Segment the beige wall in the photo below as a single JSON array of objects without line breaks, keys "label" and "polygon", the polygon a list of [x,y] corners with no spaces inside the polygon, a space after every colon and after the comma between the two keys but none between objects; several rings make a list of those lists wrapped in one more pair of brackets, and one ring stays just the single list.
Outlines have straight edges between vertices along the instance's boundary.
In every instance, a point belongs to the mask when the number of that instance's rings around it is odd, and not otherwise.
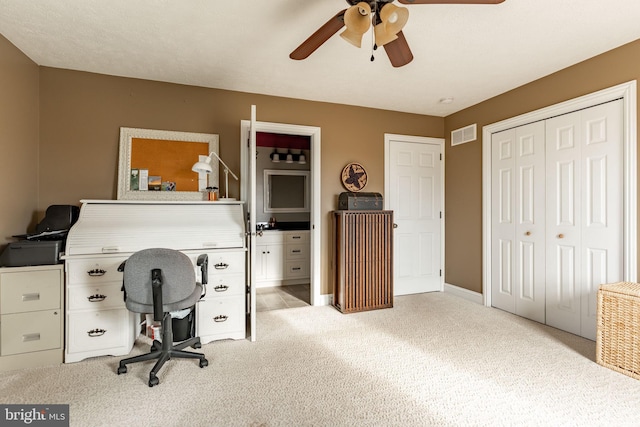
[{"label": "beige wall", "polygon": [[[78,204],[80,199],[111,199],[116,197],[119,130],[121,126],[129,127],[212,133],[220,134],[220,155],[234,172],[240,172],[240,120],[249,119],[251,103],[257,105],[258,121],[286,123],[321,127],[322,136],[321,159],[322,267],[322,294],[330,293],[329,273],[330,235],[329,212],[337,207],[337,195],[344,190],[340,181],[341,170],[348,162],[357,161],[367,168],[369,179],[366,191],[384,192],[384,133],[390,133],[436,137],[443,137],[444,118],[299,100],[109,76],[42,67],[40,73],[40,156],[39,205],[45,207],[51,204]],[[230,197],[239,197],[239,183],[230,180]]]},{"label": "beige wall", "polygon": [[[447,139],[445,184],[446,204],[445,208],[446,216],[446,261],[445,282],[478,292],[482,291],[482,147],[481,137],[483,126],[539,109],[622,83],[640,78],[640,40],[626,45],[573,66],[481,103],[445,118],[445,134]],[[474,123],[478,124],[478,141],[453,147],[449,145],[450,131]]]},{"label": "beige wall", "polygon": [[27,229],[35,225],[35,214],[38,208],[38,137],[39,133],[38,114],[38,105],[39,93],[37,65],[23,54],[5,38],[0,35],[0,183],[0,250],[11,240],[12,235],[25,233]]}]

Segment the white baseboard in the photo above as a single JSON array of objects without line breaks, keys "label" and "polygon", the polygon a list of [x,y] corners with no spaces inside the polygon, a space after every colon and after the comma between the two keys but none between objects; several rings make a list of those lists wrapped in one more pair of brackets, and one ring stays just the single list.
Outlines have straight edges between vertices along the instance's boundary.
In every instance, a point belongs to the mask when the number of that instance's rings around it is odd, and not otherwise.
[{"label": "white baseboard", "polygon": [[[444,292],[449,293],[456,296],[470,301],[479,304],[483,304],[483,297],[481,293],[476,292],[463,288],[453,285],[445,283],[444,286]],[[316,306],[331,305],[333,294],[322,294],[317,299],[314,304]]]},{"label": "white baseboard", "polygon": [[459,297],[479,304],[483,304],[483,295],[480,293],[463,288],[450,284],[444,283],[444,292],[454,295]]},{"label": "white baseboard", "polygon": [[321,294],[314,302],[314,306],[327,306],[332,304],[332,300],[333,296],[332,294]]}]

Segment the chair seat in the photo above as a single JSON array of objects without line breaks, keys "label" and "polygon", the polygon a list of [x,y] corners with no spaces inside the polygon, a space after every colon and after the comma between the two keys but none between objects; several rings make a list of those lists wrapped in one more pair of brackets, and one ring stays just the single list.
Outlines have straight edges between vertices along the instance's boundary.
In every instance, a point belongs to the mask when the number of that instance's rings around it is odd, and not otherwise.
[{"label": "chair seat", "polygon": [[[163,312],[171,312],[180,310],[194,306],[200,299],[202,294],[203,288],[200,283],[196,283],[196,286],[192,294],[183,300],[169,303],[163,303]],[[148,313],[153,313],[154,309],[152,304],[145,304],[128,299],[126,299],[125,303],[128,310],[134,312],[147,314]]]}]

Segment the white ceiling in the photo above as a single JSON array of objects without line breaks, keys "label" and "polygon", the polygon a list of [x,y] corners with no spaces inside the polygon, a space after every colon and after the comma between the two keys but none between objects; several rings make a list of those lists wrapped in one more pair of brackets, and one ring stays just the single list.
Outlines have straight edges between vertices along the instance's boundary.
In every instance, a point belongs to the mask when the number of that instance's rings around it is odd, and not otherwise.
[{"label": "white ceiling", "polygon": [[[337,12],[349,6],[342,0],[9,0],[0,0],[0,32],[38,65],[200,86],[441,116],[447,115],[621,45],[640,38],[640,0],[508,0],[498,5],[408,5],[409,20],[403,31],[414,54],[414,60],[403,68],[392,68],[383,49],[377,50],[375,62],[370,61],[371,47],[355,48],[336,34],[305,61],[290,60],[288,54]],[[363,46],[370,46],[371,31],[363,37]],[[441,104],[439,99],[453,97],[453,103]]]}]

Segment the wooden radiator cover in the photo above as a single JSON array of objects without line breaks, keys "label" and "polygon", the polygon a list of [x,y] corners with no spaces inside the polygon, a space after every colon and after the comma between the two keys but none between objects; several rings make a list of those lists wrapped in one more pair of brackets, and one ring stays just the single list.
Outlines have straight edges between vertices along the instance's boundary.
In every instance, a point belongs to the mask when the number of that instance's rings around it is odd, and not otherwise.
[{"label": "wooden radiator cover", "polygon": [[334,242],[333,273],[333,305],[343,313],[347,313],[393,307],[393,211],[333,211],[333,238]]}]

